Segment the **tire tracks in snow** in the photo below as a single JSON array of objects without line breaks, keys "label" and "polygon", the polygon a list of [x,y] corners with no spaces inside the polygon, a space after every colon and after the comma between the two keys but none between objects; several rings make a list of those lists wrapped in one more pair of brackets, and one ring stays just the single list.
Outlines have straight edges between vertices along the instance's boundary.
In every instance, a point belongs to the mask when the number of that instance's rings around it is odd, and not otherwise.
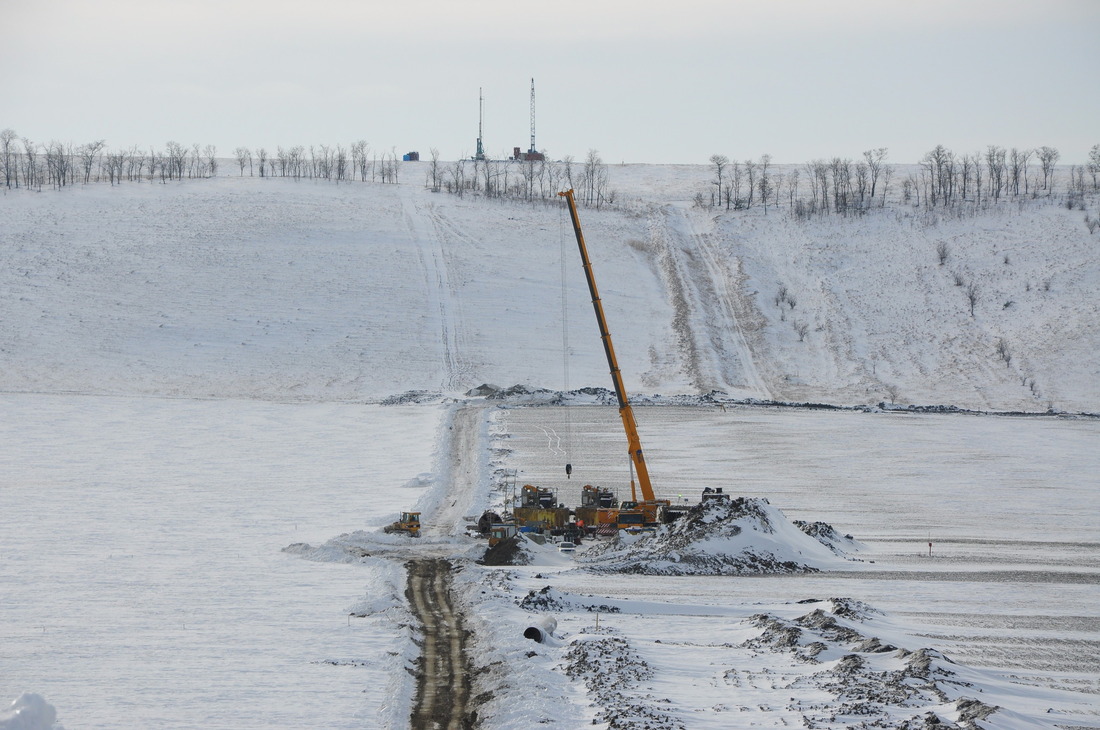
[{"label": "tire tracks in snow", "polygon": [[476,727],[476,701],[471,698],[474,672],[466,647],[472,633],[455,600],[451,577],[454,566],[443,555],[452,551],[456,545],[449,540],[461,532],[466,521],[465,512],[477,497],[477,490],[482,481],[480,455],[484,453],[483,435],[484,407],[464,403],[454,407],[444,425],[446,435],[442,443],[438,478],[442,483],[441,501],[423,519],[421,540],[414,541],[408,550],[419,556],[406,562],[407,581],[406,596],[410,608],[420,623],[422,636],[421,653],[416,672],[416,692],[409,727],[413,730],[466,730]]},{"label": "tire tracks in snow", "polygon": [[739,271],[733,271],[711,236],[698,232],[685,212],[674,206],[661,207],[650,219],[650,238],[655,246],[659,267],[674,308],[673,328],[692,383],[699,392],[736,388],[762,399],[770,398],[770,390],[757,368],[743,324],[752,314],[752,304],[740,294],[739,283],[743,276]]},{"label": "tire tracks in snow", "polygon": [[436,313],[439,319],[441,352],[444,368],[442,388],[449,391],[462,390],[467,386],[466,377],[474,368],[467,362],[466,337],[460,297],[451,278],[451,262],[453,254],[447,251],[446,232],[455,233],[455,227],[445,222],[433,203],[422,204],[410,198],[402,198],[403,215],[406,227],[417,248],[419,263],[424,275],[429,312]]},{"label": "tire tracks in snow", "polygon": [[470,695],[470,678],[472,674],[467,658],[466,649],[467,632],[460,614],[455,611],[452,600],[451,563],[443,559],[420,559],[407,562],[408,580],[406,595],[410,606],[421,623],[423,634],[422,652],[417,672],[417,687],[415,704],[410,720],[411,730],[465,730],[474,726],[473,719],[467,712]]},{"label": "tire tracks in snow", "polygon": [[483,433],[483,408],[477,405],[466,404],[456,406],[446,424],[447,440],[442,450],[443,456],[437,478],[447,485],[441,503],[422,519],[422,529],[426,537],[448,538],[463,533],[466,521],[464,517],[474,500],[478,486],[482,481],[482,468],[477,456],[487,451],[481,441]]}]

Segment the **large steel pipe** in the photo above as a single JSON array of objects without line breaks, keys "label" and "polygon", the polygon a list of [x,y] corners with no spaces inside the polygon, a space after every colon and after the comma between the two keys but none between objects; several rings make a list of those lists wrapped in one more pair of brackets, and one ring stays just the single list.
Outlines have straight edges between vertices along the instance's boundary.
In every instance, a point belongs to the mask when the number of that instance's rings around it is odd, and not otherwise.
[{"label": "large steel pipe", "polygon": [[532,624],[526,628],[523,634],[525,638],[532,640],[538,643],[543,643],[552,636],[557,627],[557,622],[555,618],[551,616],[542,616],[532,622]]}]

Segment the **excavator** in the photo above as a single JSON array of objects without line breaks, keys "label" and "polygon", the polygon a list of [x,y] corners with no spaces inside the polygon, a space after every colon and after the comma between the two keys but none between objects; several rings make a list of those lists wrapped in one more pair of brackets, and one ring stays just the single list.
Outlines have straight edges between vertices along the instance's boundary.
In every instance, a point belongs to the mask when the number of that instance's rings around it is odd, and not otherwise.
[{"label": "excavator", "polygon": [[[567,203],[609,368],[619,408],[620,417],[626,434],[631,467],[631,500],[621,502],[615,521],[619,529],[636,529],[656,525],[663,521],[665,512],[671,501],[656,499],[650,480],[632,408],[629,402],[615,354],[580,223],[574,193],[572,189],[558,193]],[[637,488],[634,477],[637,473]],[[637,498],[640,490],[641,499]]]}]

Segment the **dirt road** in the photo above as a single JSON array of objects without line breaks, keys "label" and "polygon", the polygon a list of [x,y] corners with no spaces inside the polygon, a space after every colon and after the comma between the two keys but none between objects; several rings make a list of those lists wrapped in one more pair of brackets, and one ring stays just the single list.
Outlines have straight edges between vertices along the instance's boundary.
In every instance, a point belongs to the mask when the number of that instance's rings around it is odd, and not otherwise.
[{"label": "dirt road", "polygon": [[460,614],[454,610],[451,599],[451,563],[442,559],[422,559],[407,562],[408,582],[406,594],[410,606],[422,625],[423,645],[417,673],[417,692],[410,723],[411,730],[469,730],[474,727],[473,714],[468,706],[470,697],[470,670],[465,649],[467,634]]}]

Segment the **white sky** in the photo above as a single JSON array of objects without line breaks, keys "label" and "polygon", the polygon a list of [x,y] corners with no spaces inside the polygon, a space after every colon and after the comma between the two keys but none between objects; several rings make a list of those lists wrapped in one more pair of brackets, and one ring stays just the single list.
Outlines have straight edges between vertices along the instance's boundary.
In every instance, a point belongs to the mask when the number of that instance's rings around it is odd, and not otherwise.
[{"label": "white sky", "polygon": [[856,157],[871,147],[889,147],[892,162],[913,162],[938,143],[960,152],[978,151],[988,145],[1059,148],[1064,165],[1085,162],[1090,147],[1100,142],[1099,48],[1100,0],[633,0],[561,0],[545,3],[499,0],[0,0],[0,125],[39,142],[105,140],[112,147],[163,146],[167,140],[214,145],[228,158],[235,147],[346,144],[364,138],[378,152],[438,149],[445,160],[474,154],[478,129],[478,89],[485,90],[485,151],[499,157],[530,142],[529,91],[532,76],[537,90],[537,146],[557,158],[596,149],[609,162],[704,163],[716,152],[738,160],[770,153],[776,162],[800,163],[817,157]]}]

